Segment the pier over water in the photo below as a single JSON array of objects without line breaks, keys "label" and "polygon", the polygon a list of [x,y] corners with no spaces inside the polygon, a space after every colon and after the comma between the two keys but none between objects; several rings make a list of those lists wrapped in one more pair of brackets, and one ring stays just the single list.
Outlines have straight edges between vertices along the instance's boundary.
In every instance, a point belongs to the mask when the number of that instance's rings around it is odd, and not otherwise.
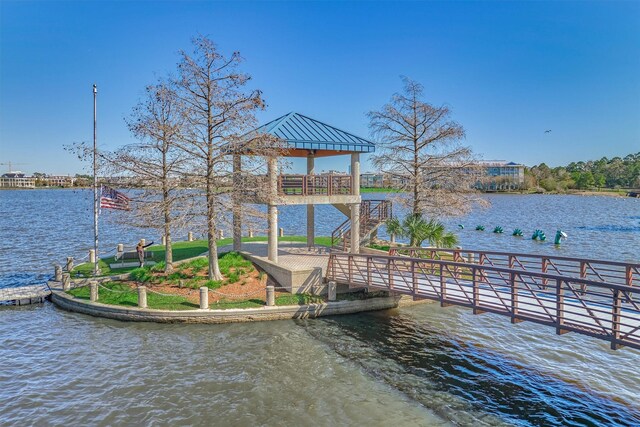
[{"label": "pier over water", "polygon": [[[411,296],[415,299],[427,299],[439,301],[443,307],[455,305],[471,308],[475,314],[490,312],[511,317],[511,323],[530,321],[554,327],[558,335],[575,332],[610,341],[612,350],[627,346],[640,349],[640,288],[633,286],[635,278],[640,276],[640,264],[597,260],[469,250],[445,250],[422,248],[399,248],[390,250],[391,255],[378,255],[331,253],[327,270],[328,280],[355,287],[366,287],[371,290],[383,290]],[[403,257],[399,252],[409,253]]]}]

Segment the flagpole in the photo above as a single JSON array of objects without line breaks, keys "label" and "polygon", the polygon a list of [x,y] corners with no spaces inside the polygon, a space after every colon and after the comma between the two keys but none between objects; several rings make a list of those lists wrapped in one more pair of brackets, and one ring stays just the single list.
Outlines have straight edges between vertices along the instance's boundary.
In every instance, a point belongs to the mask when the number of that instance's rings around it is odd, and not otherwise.
[{"label": "flagpole", "polygon": [[93,86],[94,110],[93,135],[93,175],[94,205],[94,259],[94,275],[96,276],[100,274],[98,260],[99,260],[98,249],[98,217],[99,201],[97,183],[98,185],[97,170],[97,86],[95,83]]}]

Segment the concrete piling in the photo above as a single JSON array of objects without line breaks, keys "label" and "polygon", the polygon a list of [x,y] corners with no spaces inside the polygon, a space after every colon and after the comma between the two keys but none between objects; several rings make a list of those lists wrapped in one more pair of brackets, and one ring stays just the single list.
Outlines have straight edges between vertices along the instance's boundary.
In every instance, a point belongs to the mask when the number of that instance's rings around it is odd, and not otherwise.
[{"label": "concrete piling", "polygon": [[64,292],[69,291],[71,287],[70,284],[70,274],[68,273],[64,273],[63,275],[62,273],[62,278],[61,283],[62,281],[62,288]]},{"label": "concrete piling", "polygon": [[224,237],[224,231],[220,229],[219,231],[218,229],[218,239],[223,239]]},{"label": "concrete piling", "polygon": [[166,246],[166,236],[163,235],[161,238],[161,244],[162,246]]},{"label": "concrete piling", "polygon": [[57,282],[61,282],[62,280],[62,268],[59,264],[55,264],[57,265],[54,265],[54,280]]},{"label": "concrete piling", "polygon": [[147,308],[147,298],[146,287],[144,286],[140,286],[136,289],[138,289],[138,307],[143,308]]},{"label": "concrete piling", "polygon": [[193,232],[188,232],[188,236],[187,240],[190,242],[194,240],[193,237]]},{"label": "concrete piling", "polygon": [[336,282],[332,281],[328,282],[328,300],[331,301],[336,301],[337,297],[337,286]]},{"label": "concrete piling", "polygon": [[121,243],[117,245],[117,252],[119,253],[123,253],[124,251],[124,245]]},{"label": "concrete piling", "polygon": [[284,235],[284,230],[281,226],[279,229],[279,237],[283,237]]},{"label": "concrete piling", "polygon": [[144,246],[146,245],[146,239],[142,238],[143,239],[140,239],[141,244]]},{"label": "concrete piling", "polygon": [[248,234],[249,233],[248,237],[253,238],[254,236],[253,231],[254,230],[250,229],[249,230]]},{"label": "concrete piling", "polygon": [[96,260],[96,256],[95,249],[90,249],[89,252],[89,263],[94,264]]},{"label": "concrete piling", "polygon": [[73,257],[67,257],[66,266],[66,268],[65,266],[67,272],[71,272],[73,269],[74,265],[74,261]]},{"label": "concrete piling", "polygon": [[200,309],[208,309],[209,307],[208,299],[209,289],[206,287],[200,287]]},{"label": "concrete piling", "polygon": [[266,287],[266,298],[267,306],[275,306],[275,287],[272,285]]},{"label": "concrete piling", "polygon": [[99,296],[98,291],[98,283],[96,282],[91,282],[90,285],[90,300],[91,302],[95,302],[98,301]]}]

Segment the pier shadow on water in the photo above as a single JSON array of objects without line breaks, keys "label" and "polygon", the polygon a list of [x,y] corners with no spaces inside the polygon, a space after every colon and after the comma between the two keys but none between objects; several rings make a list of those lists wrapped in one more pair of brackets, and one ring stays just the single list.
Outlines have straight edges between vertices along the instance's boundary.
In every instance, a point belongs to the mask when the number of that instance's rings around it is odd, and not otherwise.
[{"label": "pier shadow on water", "polygon": [[386,383],[445,419],[459,425],[494,425],[501,424],[525,426],[640,426],[640,409],[626,406],[585,390],[576,385],[544,373],[535,366],[526,366],[490,349],[467,344],[452,336],[444,335],[435,327],[431,329],[429,323],[418,323],[409,317],[393,311],[346,316],[302,322],[310,334],[330,347],[343,357],[357,364],[370,375]]}]

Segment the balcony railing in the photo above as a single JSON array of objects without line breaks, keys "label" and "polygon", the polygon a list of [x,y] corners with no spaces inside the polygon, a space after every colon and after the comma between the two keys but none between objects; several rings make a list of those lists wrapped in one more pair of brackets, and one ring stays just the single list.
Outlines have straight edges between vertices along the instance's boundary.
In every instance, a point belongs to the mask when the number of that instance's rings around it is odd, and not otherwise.
[{"label": "balcony railing", "polygon": [[278,175],[278,194],[285,196],[321,196],[344,195],[349,195],[353,194],[352,187],[352,175],[341,175],[325,174],[323,175]]}]

